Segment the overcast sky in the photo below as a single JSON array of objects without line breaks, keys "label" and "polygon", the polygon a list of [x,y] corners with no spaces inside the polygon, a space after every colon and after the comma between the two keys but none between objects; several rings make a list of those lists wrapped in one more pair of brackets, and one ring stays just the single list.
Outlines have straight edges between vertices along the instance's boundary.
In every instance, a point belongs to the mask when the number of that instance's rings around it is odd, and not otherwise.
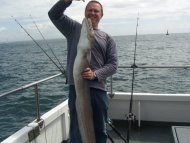
[{"label": "overcast sky", "polygon": [[[166,33],[167,29],[168,29],[170,33],[183,33],[190,32],[190,4],[189,0],[99,0],[102,4],[104,8],[104,16],[100,23],[100,29],[108,33],[113,36],[120,35],[134,35],[135,31],[136,21],[138,13],[140,18],[139,21],[138,34],[149,34]],[[14,20],[11,16],[14,16],[29,32],[35,39],[40,39],[40,36],[30,16],[31,15],[37,24],[40,30],[47,39],[56,38],[64,38],[60,33],[54,26],[49,19],[47,14],[49,10],[58,0],[0,0],[1,4],[0,13],[0,42],[23,40],[30,40],[30,39],[19,26]],[[66,10],[66,14],[76,20],[81,22],[84,16],[84,8],[89,0],[84,1],[86,2],[78,1],[73,1],[72,5]]]}]

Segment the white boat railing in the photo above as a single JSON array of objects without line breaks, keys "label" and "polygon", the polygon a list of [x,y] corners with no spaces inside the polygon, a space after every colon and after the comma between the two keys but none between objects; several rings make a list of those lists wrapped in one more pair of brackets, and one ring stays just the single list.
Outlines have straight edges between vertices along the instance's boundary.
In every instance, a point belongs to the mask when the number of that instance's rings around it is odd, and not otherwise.
[{"label": "white boat railing", "polygon": [[[190,68],[190,65],[185,66],[183,65],[166,66],[164,65],[153,66],[155,65],[147,66],[142,65],[144,66],[138,66],[135,64],[134,66],[134,64],[130,66],[118,66],[119,70],[120,68],[125,69],[138,69],[136,68],[143,69],[150,69],[148,68],[153,69],[186,69]],[[113,95],[114,97],[113,92],[113,76],[111,76],[110,79],[110,86],[109,95],[112,99]]]},{"label": "white boat railing", "polygon": [[0,98],[4,96],[7,96],[14,93],[22,91],[29,88],[33,88],[34,86],[35,92],[35,97],[36,101],[35,99],[36,105],[36,110],[37,118],[36,118],[38,122],[40,119],[40,111],[39,98],[38,89],[38,85],[44,82],[52,79],[61,75],[63,74],[61,73],[58,74],[54,75],[43,79],[38,81],[33,82],[28,84],[15,89],[4,93],[0,94]]},{"label": "white boat railing", "polygon": [[[36,106],[37,118],[36,118],[38,122],[40,119],[40,111],[39,100],[38,89],[38,85],[44,82],[52,79],[64,74],[60,73],[58,73],[58,74],[48,77],[38,81],[33,82],[28,84],[15,89],[4,93],[0,94],[0,98],[4,96],[7,96],[14,93],[25,90],[26,89],[34,87],[35,91]],[[149,68],[180,68],[185,69],[190,68],[190,66],[140,66],[133,65],[129,66],[120,66],[117,68],[122,68],[126,69],[131,68],[136,68],[134,69],[138,68],[142,69]],[[111,75],[110,82],[110,87],[109,94],[112,98],[113,94],[113,79]]]},{"label": "white boat railing", "polygon": [[[25,85],[13,90],[0,94],[0,98],[4,96],[6,96],[14,93],[20,91],[24,90],[31,87],[35,87],[35,90],[37,86],[38,88],[38,84],[39,84],[45,81],[52,79],[61,75],[62,75],[62,73],[58,73],[58,74],[45,78],[41,80],[30,83],[26,85]],[[162,65],[158,66],[135,66],[137,65],[133,66],[134,65],[130,66],[120,66],[117,68],[142,68],[140,69],[149,68],[180,68],[185,69],[190,68],[190,66],[160,66]],[[112,89],[112,77],[110,81],[111,82],[111,86],[110,86]]]},{"label": "white boat railing", "polygon": [[134,65],[130,66],[119,66],[118,68],[139,68],[143,69],[148,68],[166,68],[164,69],[169,68],[167,69],[172,68],[177,68],[175,69],[182,68],[183,69],[190,68],[190,66],[189,65],[185,66],[176,65],[174,66],[164,66],[160,65],[156,66],[153,65],[149,66],[139,66],[135,65],[135,67],[132,66]]}]

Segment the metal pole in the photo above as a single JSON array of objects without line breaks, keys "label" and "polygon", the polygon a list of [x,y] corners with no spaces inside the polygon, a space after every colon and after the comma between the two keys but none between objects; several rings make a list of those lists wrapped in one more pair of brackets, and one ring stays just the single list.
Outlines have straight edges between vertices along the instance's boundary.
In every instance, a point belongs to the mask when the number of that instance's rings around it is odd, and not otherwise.
[{"label": "metal pole", "polygon": [[38,84],[35,84],[35,94],[36,108],[37,118],[37,122],[40,121],[40,108],[39,99],[38,88]]},{"label": "metal pole", "polygon": [[114,97],[113,90],[113,77],[111,75],[110,80],[110,95],[109,93],[110,98],[113,98]]}]

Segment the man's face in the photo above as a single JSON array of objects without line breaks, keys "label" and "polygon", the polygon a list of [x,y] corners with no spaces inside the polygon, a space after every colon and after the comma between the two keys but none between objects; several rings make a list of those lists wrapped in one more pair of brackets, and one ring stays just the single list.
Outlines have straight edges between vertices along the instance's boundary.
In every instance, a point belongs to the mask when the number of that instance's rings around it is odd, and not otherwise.
[{"label": "man's face", "polygon": [[98,24],[103,15],[101,8],[101,7],[98,3],[92,2],[88,4],[85,11],[85,16],[86,18],[90,18],[92,22],[92,25],[94,29],[98,29]]}]

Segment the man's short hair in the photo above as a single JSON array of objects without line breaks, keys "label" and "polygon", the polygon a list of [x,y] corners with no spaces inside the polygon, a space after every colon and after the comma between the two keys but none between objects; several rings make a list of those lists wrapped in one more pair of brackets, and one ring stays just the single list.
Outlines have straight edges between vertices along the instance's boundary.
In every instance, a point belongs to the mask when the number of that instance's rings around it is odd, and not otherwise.
[{"label": "man's short hair", "polygon": [[[91,2],[90,0],[86,6],[87,9],[87,6],[91,3],[96,3],[100,5],[102,14],[103,14],[103,7],[101,3],[99,1],[95,0],[91,0]],[[86,9],[85,10],[86,12]]]}]

